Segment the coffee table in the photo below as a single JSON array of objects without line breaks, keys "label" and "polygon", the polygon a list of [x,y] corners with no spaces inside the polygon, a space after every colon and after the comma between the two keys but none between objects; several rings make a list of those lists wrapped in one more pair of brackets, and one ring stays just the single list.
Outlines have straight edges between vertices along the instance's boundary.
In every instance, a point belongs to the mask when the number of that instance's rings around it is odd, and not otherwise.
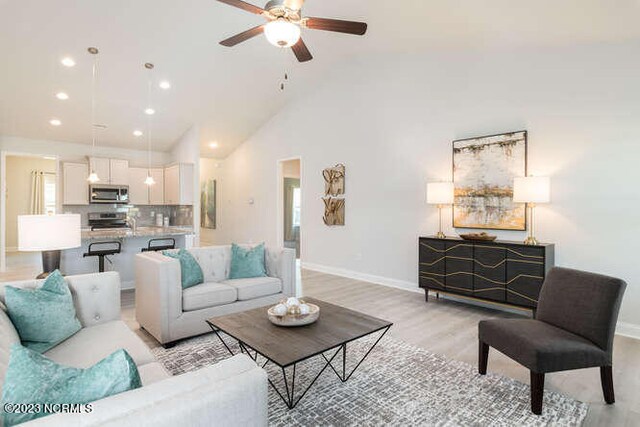
[{"label": "coffee table", "polygon": [[[278,366],[282,372],[285,388],[284,392],[280,391],[271,379],[268,381],[289,409],[293,409],[326,369],[330,368],[342,382],[346,382],[366,358],[392,325],[390,322],[349,309],[312,298],[303,299],[320,307],[320,317],[314,324],[298,327],[282,327],[272,324],[267,317],[267,306],[242,312],[211,318],[207,322],[232,356],[236,354],[221,336],[220,331],[237,341],[240,352],[248,354],[257,364],[259,354],[266,360],[261,366],[265,367],[269,362]],[[314,357],[322,357],[326,363],[299,397],[295,397],[296,364]],[[348,343],[372,334],[381,331],[380,335],[351,371],[347,373],[346,358]],[[337,355],[342,354],[341,369],[337,368],[333,362]],[[290,367],[294,367],[290,387],[286,371]]]}]

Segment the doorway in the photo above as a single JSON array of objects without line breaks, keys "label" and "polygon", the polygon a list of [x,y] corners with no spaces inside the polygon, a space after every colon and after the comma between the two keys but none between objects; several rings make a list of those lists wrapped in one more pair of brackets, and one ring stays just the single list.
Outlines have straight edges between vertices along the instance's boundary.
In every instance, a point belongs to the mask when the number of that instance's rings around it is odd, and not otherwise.
[{"label": "doorway", "polygon": [[300,259],[301,251],[301,213],[302,201],[301,178],[301,162],[300,158],[295,158],[279,161],[280,168],[279,193],[282,194],[281,214],[279,221],[281,225],[281,232],[280,237],[284,247],[296,250],[296,259]]},{"label": "doorway", "polygon": [[18,233],[17,220],[19,215],[51,215],[56,214],[59,207],[58,194],[58,162],[56,157],[21,154],[15,154],[3,153],[2,160],[3,165],[2,180],[4,184],[2,188],[2,246],[0,256],[0,270],[5,271],[7,267],[14,270],[40,269],[40,259],[31,253],[18,253]]}]

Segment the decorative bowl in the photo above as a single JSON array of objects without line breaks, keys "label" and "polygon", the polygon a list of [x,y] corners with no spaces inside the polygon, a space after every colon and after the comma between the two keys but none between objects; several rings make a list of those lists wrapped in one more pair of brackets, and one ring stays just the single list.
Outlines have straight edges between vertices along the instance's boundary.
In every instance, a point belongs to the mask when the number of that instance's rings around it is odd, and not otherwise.
[{"label": "decorative bowl", "polygon": [[290,327],[304,326],[315,322],[319,318],[320,308],[316,305],[310,303],[306,303],[309,307],[309,314],[291,314],[279,315],[275,314],[274,307],[268,308],[268,317],[271,322],[277,326]]},{"label": "decorative bowl", "polygon": [[484,232],[480,233],[474,233],[460,234],[460,237],[465,240],[487,241],[492,241],[496,240],[497,236],[493,235],[490,235]]}]

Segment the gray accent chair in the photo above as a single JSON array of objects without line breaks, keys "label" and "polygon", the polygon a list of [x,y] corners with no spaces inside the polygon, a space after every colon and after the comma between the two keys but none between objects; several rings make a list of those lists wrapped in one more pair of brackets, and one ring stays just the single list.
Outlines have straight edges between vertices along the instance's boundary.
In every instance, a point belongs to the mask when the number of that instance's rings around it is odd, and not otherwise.
[{"label": "gray accent chair", "polygon": [[535,319],[508,319],[479,321],[479,374],[486,375],[489,348],[492,347],[530,369],[531,389],[531,411],[540,416],[542,409],[545,373],[585,368],[600,367],[602,387],[606,403],[611,404],[615,402],[612,374],[612,349],[618,314],[626,284],[622,279],[565,268],[556,267],[549,271],[541,290]]}]

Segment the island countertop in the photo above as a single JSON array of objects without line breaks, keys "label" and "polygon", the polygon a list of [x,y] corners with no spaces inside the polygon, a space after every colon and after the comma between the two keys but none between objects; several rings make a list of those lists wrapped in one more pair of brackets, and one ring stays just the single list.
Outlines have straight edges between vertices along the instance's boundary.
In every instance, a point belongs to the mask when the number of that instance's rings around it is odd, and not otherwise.
[{"label": "island countertop", "polygon": [[92,230],[89,228],[83,228],[81,234],[82,240],[103,239],[120,239],[127,238],[148,237],[181,236],[194,234],[194,231],[192,227],[180,226],[158,227],[148,226],[136,227],[135,233],[131,228]]}]

